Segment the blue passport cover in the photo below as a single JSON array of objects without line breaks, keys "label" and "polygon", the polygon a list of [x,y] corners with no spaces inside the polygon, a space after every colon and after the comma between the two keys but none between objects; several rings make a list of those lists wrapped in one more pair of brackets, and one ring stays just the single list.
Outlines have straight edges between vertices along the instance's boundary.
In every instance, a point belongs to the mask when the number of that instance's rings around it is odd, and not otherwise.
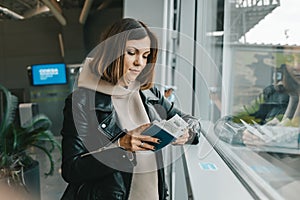
[{"label": "blue passport cover", "polygon": [[160,127],[154,124],[153,124],[142,133],[142,135],[147,135],[152,137],[157,138],[161,141],[160,142],[159,144],[153,143],[148,143],[150,144],[154,146],[155,146],[155,150],[153,151],[157,151],[164,147],[173,141],[177,140],[176,139],[174,136],[165,130],[160,128]]}]

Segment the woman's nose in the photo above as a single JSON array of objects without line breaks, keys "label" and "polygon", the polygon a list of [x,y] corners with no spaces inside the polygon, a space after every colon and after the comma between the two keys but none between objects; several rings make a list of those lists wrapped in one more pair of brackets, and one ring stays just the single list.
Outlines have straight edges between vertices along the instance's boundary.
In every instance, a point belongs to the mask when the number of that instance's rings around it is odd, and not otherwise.
[{"label": "woman's nose", "polygon": [[142,65],[143,60],[142,56],[137,55],[135,58],[134,65],[138,66]]}]

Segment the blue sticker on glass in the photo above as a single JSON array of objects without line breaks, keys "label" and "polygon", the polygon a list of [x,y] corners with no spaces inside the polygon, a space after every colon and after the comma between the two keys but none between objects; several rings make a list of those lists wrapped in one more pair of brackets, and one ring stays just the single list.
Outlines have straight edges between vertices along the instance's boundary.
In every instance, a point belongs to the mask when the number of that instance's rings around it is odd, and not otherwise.
[{"label": "blue sticker on glass", "polygon": [[215,171],[218,169],[216,165],[212,163],[199,163],[199,167],[200,166],[202,170],[206,170]]}]

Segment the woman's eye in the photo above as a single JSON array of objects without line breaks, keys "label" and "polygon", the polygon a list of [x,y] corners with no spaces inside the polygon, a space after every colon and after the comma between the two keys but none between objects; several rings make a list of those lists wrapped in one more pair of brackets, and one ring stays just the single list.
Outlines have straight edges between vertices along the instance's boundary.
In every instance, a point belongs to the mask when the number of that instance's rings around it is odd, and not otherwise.
[{"label": "woman's eye", "polygon": [[126,52],[130,55],[135,55],[135,52],[133,51],[128,51]]},{"label": "woman's eye", "polygon": [[143,55],[143,58],[147,59],[149,55],[148,53],[147,55]]}]

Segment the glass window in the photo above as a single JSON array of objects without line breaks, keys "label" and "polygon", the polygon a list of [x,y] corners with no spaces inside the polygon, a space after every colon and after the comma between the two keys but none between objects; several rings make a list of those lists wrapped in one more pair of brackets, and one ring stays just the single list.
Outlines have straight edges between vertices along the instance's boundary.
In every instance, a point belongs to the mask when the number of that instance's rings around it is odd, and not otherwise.
[{"label": "glass window", "polygon": [[224,25],[222,75],[222,105],[221,118],[215,124],[215,132],[218,138],[225,142],[218,145],[229,161],[248,183],[253,182],[262,193],[255,191],[259,198],[265,197],[273,199],[296,199],[297,188],[300,188],[300,153],[299,149],[300,117],[300,33],[299,11],[300,1],[296,0],[229,0],[224,3]]}]

